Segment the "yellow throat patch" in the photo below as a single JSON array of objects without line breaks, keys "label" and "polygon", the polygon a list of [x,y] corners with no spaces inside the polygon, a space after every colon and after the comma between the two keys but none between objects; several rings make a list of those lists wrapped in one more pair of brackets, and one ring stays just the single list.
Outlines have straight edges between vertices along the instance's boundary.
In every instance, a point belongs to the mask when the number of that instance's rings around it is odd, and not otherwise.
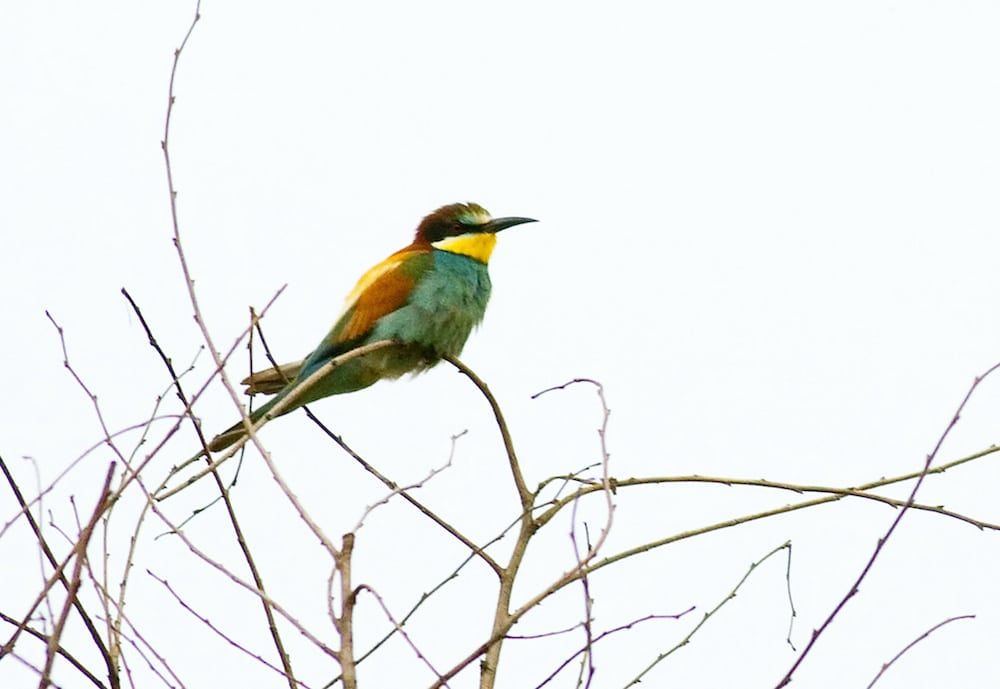
[{"label": "yellow throat patch", "polygon": [[474,232],[453,237],[449,237],[433,243],[432,246],[437,249],[467,256],[487,264],[497,241],[494,233],[482,233]]}]

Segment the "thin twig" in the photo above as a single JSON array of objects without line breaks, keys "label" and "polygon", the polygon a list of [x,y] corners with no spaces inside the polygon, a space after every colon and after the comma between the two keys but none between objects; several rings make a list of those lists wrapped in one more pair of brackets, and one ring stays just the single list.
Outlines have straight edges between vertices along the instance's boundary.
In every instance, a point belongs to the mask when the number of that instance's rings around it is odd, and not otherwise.
[{"label": "thin twig", "polygon": [[[608,507],[608,517],[600,536],[582,559],[582,567],[578,564],[558,577],[551,585],[512,612],[509,607],[514,581],[527,549],[528,542],[539,526],[533,515],[530,503],[522,512],[519,531],[508,565],[504,569],[496,604],[493,627],[488,639],[443,675],[442,679],[431,685],[431,689],[437,689],[483,655],[487,655],[480,664],[480,689],[493,689],[502,641],[511,628],[528,612],[553,593],[576,580],[591,568],[590,564],[599,552],[607,537],[612,523],[614,507],[611,497],[613,487],[609,479],[609,462],[610,456],[605,443],[605,432],[610,411],[605,402],[602,385],[590,379],[580,379],[596,386],[602,406],[604,422],[599,430],[601,441],[602,471]],[[505,439],[512,471],[517,475],[520,471],[507,430],[502,413],[495,399],[481,380],[459,362],[450,361],[476,384],[489,402]],[[515,484],[523,486],[523,478],[519,483],[515,478]]]},{"label": "thin twig", "polygon": [[[238,544],[257,588],[262,591],[266,591],[263,580],[236,514],[227,489],[218,473],[212,474]],[[179,399],[186,409],[190,409],[190,404],[170,359],[160,346],[141,310],[127,290],[123,288],[122,293],[132,307],[144,330],[151,346],[157,353],[167,370]],[[282,664],[283,674],[289,682],[290,689],[294,689],[296,682],[294,671],[277,626],[271,606],[264,597],[260,600],[271,637]],[[123,590],[131,560],[131,549],[126,565],[126,576],[123,576]],[[205,439],[200,428],[196,424],[196,430],[203,444]],[[147,502],[143,510],[143,514],[151,505]]]},{"label": "thin twig", "polygon": [[879,671],[867,686],[866,689],[871,689],[887,670],[898,660],[918,643],[940,628],[955,621],[969,619],[975,619],[975,615],[966,615],[951,617],[940,622],[927,630],[900,650],[894,657],[887,662],[883,664]]},{"label": "thin twig", "polygon": [[[746,524],[754,521],[809,508],[843,499],[844,495],[837,494],[809,500],[726,520],[695,529],[682,532],[633,547],[601,559],[589,565],[586,570],[588,575],[622,560],[677,542],[712,532]],[[575,581],[580,574],[577,570],[570,570],[551,585],[527,601],[510,615],[510,626],[540,602]],[[998,452],[1000,446],[992,446],[986,449],[930,469],[926,475],[936,474]],[[914,472],[870,482],[856,487],[860,491],[865,491],[919,477],[921,472]],[[475,661],[486,649],[494,637],[492,635],[489,640],[475,649],[445,675],[448,679]]]},{"label": "thin twig", "polygon": [[[49,316],[59,333],[63,348],[65,366],[92,401],[98,419],[105,434],[105,441],[122,461],[126,471],[137,484],[154,513],[176,536],[180,538],[187,548],[204,562],[226,576],[232,581],[260,598],[283,617],[316,646],[332,658],[337,659],[339,655],[297,620],[258,586],[250,584],[237,576],[220,563],[207,556],[203,551],[196,547],[190,539],[171,522],[155,503],[153,495],[143,482],[139,473],[143,465],[135,469],[112,442],[112,434],[108,431],[99,405],[96,398],[69,363],[63,331],[54,320]],[[44,596],[47,591],[55,582],[55,576],[59,574],[68,562],[68,558],[56,568],[56,572],[40,595]],[[124,489],[121,487],[109,496],[109,503],[114,502]],[[19,630],[3,648],[12,647]],[[33,612],[38,603],[37,599],[29,614]],[[149,461],[152,455],[144,461]]]},{"label": "thin twig", "polygon": [[456,450],[457,440],[466,435],[467,429],[451,436],[451,449],[446,463],[433,469],[421,479],[408,485],[397,487],[372,504],[366,507],[361,517],[351,531],[356,532],[361,528],[368,517],[377,507],[387,504],[393,497],[422,487],[439,474],[452,466]]},{"label": "thin twig", "polygon": [[[451,581],[457,579],[463,569],[476,557],[476,553],[470,553],[456,568],[433,587],[422,594],[419,599],[409,610],[399,622],[400,627],[404,626],[431,597]],[[392,629],[362,655],[358,657],[356,664],[358,665],[373,654],[397,633],[397,629]],[[506,527],[496,536],[484,545],[484,548],[491,546],[506,537],[510,530],[519,524],[520,516]],[[343,676],[339,675],[326,684],[322,689],[328,689],[341,680]]]},{"label": "thin twig", "polygon": [[[499,577],[501,573],[500,565],[480,547],[442,518],[404,490],[399,495],[426,516],[462,543],[489,566],[492,571]],[[399,484],[384,475],[344,441],[342,437],[334,432],[312,413],[308,406],[302,406],[303,410],[311,421],[316,425],[343,450],[347,453],[364,469],[393,491],[398,490]],[[263,332],[259,325],[259,318],[256,328],[266,355],[271,364],[276,368],[281,369],[271,352]]]},{"label": "thin twig", "polygon": [[668,650],[660,654],[625,686],[625,689],[639,684],[643,679],[654,667],[679,649],[688,644],[701,627],[725,605],[736,597],[737,593],[744,583],[757,568],[775,554],[783,550],[787,550],[790,558],[791,549],[791,543],[787,542],[770,551],[758,561],[752,563],[747,571],[732,590],[711,610],[706,613],[703,617],[680,642]]},{"label": "thin twig", "polygon": [[795,672],[810,652],[820,637],[850,600],[858,593],[861,584],[871,570],[887,542],[891,537],[914,502],[917,494],[924,481],[939,450],[951,432],[958,423],[966,405],[974,394],[981,382],[1000,367],[999,361],[974,379],[950,420],[940,435],[931,452],[927,455],[921,472],[911,491],[906,503],[898,513],[886,532],[878,541],[869,559],[845,594],[823,622],[813,633],[806,646],[781,680],[776,684],[776,689],[780,689],[790,683]]},{"label": "thin twig", "polygon": [[586,572],[586,566],[597,554],[611,529],[615,507],[612,497],[614,489],[609,476],[610,454],[607,446],[606,437],[610,414],[604,393],[603,385],[599,382],[589,378],[577,378],[562,385],[547,389],[533,395],[531,399],[536,399],[542,395],[555,390],[564,390],[573,384],[586,383],[595,386],[601,404],[602,412],[602,424],[597,430],[600,441],[600,464],[602,471],[600,486],[607,507],[607,516],[605,525],[596,544],[590,543],[589,530],[587,532],[587,555],[580,556],[575,534],[576,517],[579,501],[573,501],[570,535],[584,596],[585,615],[583,624],[586,640],[577,686],[582,683],[583,671],[587,671],[585,689],[590,688],[595,672],[591,651],[593,640],[591,623],[593,601],[590,594],[589,579]]},{"label": "thin twig", "polygon": [[[590,644],[592,645],[609,636],[618,632],[629,630],[633,627],[644,622],[655,620],[673,619],[676,620],[681,618],[694,610],[693,606],[679,613],[668,615],[649,615],[639,618],[628,623],[605,631],[594,637]],[[588,645],[585,645],[563,661],[558,667],[539,684],[534,689],[540,689],[550,682],[578,656],[587,652]],[[534,637],[514,637],[508,636],[507,639],[522,638],[536,638]]]},{"label": "thin twig", "polygon": [[[421,502],[404,490],[399,493],[402,498],[415,507],[425,516],[457,539],[483,561],[499,577],[501,573],[499,564],[480,547],[471,541],[467,537]],[[313,423],[321,430],[366,471],[380,481],[391,490],[395,491],[399,489],[399,484],[383,474],[347,444],[343,437],[335,433],[320,420],[306,405],[301,408]],[[272,354],[259,322],[257,318],[257,333],[260,337],[260,341],[268,360],[280,372],[281,367]]]},{"label": "thin twig", "polygon": [[[257,447],[274,479],[298,514],[335,560],[338,556],[338,551],[319,526],[306,511],[280,474],[267,452],[256,436],[256,430],[270,419],[272,415],[267,415],[255,424],[251,423],[240,401],[239,395],[223,369],[224,364],[202,315],[191,272],[182,245],[177,202],[177,193],[174,181],[169,147],[171,118],[176,100],[174,86],[180,57],[200,17],[200,0],[198,0],[193,20],[180,46],[176,51],[168,88],[168,101],[161,147],[164,157],[174,242],[195,320],[218,370],[220,379],[240,413],[248,437]],[[274,410],[275,415],[292,403],[298,395],[337,365],[333,360],[304,381],[298,392],[294,391],[276,404]]]},{"label": "thin twig", "polygon": [[791,577],[792,549],[793,545],[790,540],[788,544],[786,566],[786,588],[790,609],[788,631],[786,637],[786,641],[794,653],[797,650],[792,640],[793,625],[797,614],[794,604],[791,587]]},{"label": "thin twig", "polygon": [[497,401],[484,381],[480,378],[468,367],[455,357],[445,355],[444,359],[473,382],[487,400],[493,413],[503,440],[511,471],[523,512],[530,512],[533,496],[531,492],[527,487],[518,461],[509,430],[503,414]]},{"label": "thin twig", "polygon": [[73,553],[75,557],[74,566],[65,602],[48,641],[46,652],[46,659],[39,685],[39,689],[44,689],[51,684],[51,673],[57,653],[61,636],[80,585],[82,569],[90,539],[97,522],[108,506],[110,484],[114,473],[115,465],[113,461],[109,466],[95,507],[91,517],[86,526],[82,531]]},{"label": "thin twig", "polygon": [[[593,599],[590,592],[590,580],[584,573],[580,578],[583,597],[584,617],[581,625],[585,635],[584,652],[581,659],[580,673],[577,679],[577,687],[581,684],[583,673],[587,670],[587,678],[585,688],[589,689],[591,682],[596,670],[593,661],[592,649],[594,641],[592,625],[593,619]],[[573,505],[571,520],[570,538],[575,559],[579,568],[583,569],[584,565],[576,537],[576,526],[578,502]],[[590,542],[589,531],[584,523],[585,532],[587,537],[587,551],[592,547]]]},{"label": "thin twig", "polygon": [[[405,490],[398,493],[402,498],[465,546],[477,557],[481,560],[499,577],[501,573],[501,567],[494,558],[485,552],[485,546],[480,546],[471,540],[452,525]],[[354,450],[345,440],[330,429],[307,408],[303,408],[309,419],[315,424],[332,440],[365,470],[381,482],[391,490],[398,490],[399,484],[386,476]]]},{"label": "thin twig", "polygon": [[[332,359],[311,374],[280,400],[275,405],[268,413],[255,422],[250,422],[244,411],[243,422],[247,435],[237,441],[219,458],[177,486],[157,493],[157,499],[161,501],[178,493],[211,473],[241,450],[246,443],[252,441],[262,455],[276,481],[287,491],[287,486],[277,473],[277,470],[270,457],[257,438],[257,433],[266,423],[279,416],[309,389],[336,368],[352,360],[388,347],[397,346],[393,340],[381,340],[360,346]],[[317,533],[315,523],[310,526],[323,543],[328,543],[329,539]],[[297,506],[297,500],[286,491],[286,495],[291,500],[302,516],[301,506]],[[203,455],[199,454],[187,461],[193,460]],[[305,519],[308,525],[311,520]]]},{"label": "thin twig", "polygon": [[[882,503],[891,507],[900,508],[907,505],[907,501],[869,492],[871,488],[879,487],[919,477],[910,474],[884,479],[853,488],[791,483],[757,479],[693,475],[626,478],[610,478],[615,489],[640,486],[674,483],[704,483],[731,486],[761,487],[794,492],[798,494],[821,493],[829,496],[809,505],[836,501],[846,497],[855,497]],[[580,496],[602,491],[601,483],[585,480],[586,485],[562,498],[551,503],[547,511],[536,519],[543,526],[564,507]],[[935,513],[965,522],[981,529],[1000,530],[1000,525],[980,520],[946,509],[942,506],[911,503],[909,508]],[[949,468],[967,462],[967,457],[952,463],[938,467],[940,473]],[[995,447],[971,456],[976,458],[997,452]]]},{"label": "thin twig", "polygon": [[280,668],[269,662],[257,653],[250,650],[218,628],[208,618],[194,610],[173,588],[166,579],[161,578],[147,568],[146,573],[166,588],[167,590],[182,607],[230,645],[250,657],[256,660],[271,670],[287,679],[294,680],[296,684],[309,689],[309,685],[302,681],[290,677]]},{"label": "thin twig", "polygon": [[[109,437],[103,437],[98,441],[93,443],[59,472],[53,480],[33,498],[25,503],[21,508],[0,527],[0,539],[7,531],[23,514],[26,510],[32,507],[48,494],[75,468],[92,453],[107,445]],[[151,421],[161,421],[171,419],[177,420],[184,417],[177,415],[162,415],[152,419],[146,419],[139,423],[129,425],[111,434],[110,439],[115,439],[130,432],[147,428]]]},{"label": "thin twig", "polygon": [[[131,631],[137,639],[133,639],[123,631],[120,637],[128,642],[154,675],[158,677],[168,689],[184,688],[185,684],[175,672],[163,655],[159,653],[137,628],[128,616],[119,611]],[[169,680],[147,656],[143,646],[170,676]],[[122,659],[129,681],[134,685],[126,656],[122,654]]]},{"label": "thin twig", "polygon": [[[70,599],[81,618],[90,636],[100,653],[105,664],[111,689],[119,689],[120,685],[118,675],[108,650],[88,613],[75,594]],[[5,476],[27,520],[39,543],[41,550],[52,567],[57,568],[57,562],[28,506],[5,462],[0,455],[0,468]],[[70,587],[69,582],[59,569],[58,580],[68,592]]]},{"label": "thin twig", "polygon": [[[56,651],[72,665],[93,684],[100,689],[107,689],[107,685],[104,684],[78,660],[63,647],[60,645]],[[48,645],[49,636],[29,626],[24,626],[24,632],[38,639]],[[21,623],[14,618],[0,612],[0,619],[17,627]]]},{"label": "thin twig", "polygon": [[[383,612],[394,628],[394,630],[401,634],[403,638],[413,651],[419,660],[421,660],[431,671],[436,677],[441,678],[441,674],[433,665],[425,655],[416,645],[404,629],[402,624],[396,620],[388,608],[384,600],[374,589],[367,585],[360,585],[355,592],[357,594],[365,590],[374,597],[380,606]],[[446,682],[443,686],[448,686]]]}]

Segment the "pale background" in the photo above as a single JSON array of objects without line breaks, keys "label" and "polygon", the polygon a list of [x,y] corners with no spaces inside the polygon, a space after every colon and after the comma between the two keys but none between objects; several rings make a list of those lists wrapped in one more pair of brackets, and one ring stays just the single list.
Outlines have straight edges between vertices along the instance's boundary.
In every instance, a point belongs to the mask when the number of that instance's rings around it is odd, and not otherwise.
[{"label": "pale background", "polygon": [[[208,2],[179,68],[172,148],[184,241],[209,326],[224,347],[283,283],[289,286],[265,322],[272,346],[283,360],[305,355],[331,325],[343,296],[366,267],[407,242],[421,215],[446,202],[476,200],[497,215],[528,215],[542,221],[503,233],[491,267],[494,301],[462,358],[490,383],[506,411],[530,484],[595,460],[600,407],[583,387],[531,401],[531,393],[580,375],[603,381],[613,413],[608,438],[615,475],[707,474],[849,486],[919,468],[975,375],[1000,359],[997,264],[1000,253],[1000,7],[991,2],[307,3]],[[127,286],[179,368],[193,359],[200,344],[173,247],[160,142],[171,59],[193,14],[191,2],[4,3],[0,24],[0,281],[2,291],[0,450],[25,487],[33,487],[32,456],[45,484],[101,435],[89,401],[64,368],[47,308],[65,329],[73,366],[97,395],[112,429],[144,420],[169,381],[118,289]],[[880,687],[1000,686],[1000,534],[928,514],[909,514],[861,590],[796,675],[794,687],[862,687],[903,645],[948,616],[974,613],[923,641],[879,682]],[[689,617],[614,636],[596,647],[597,687],[619,687],[679,638],[768,550],[791,538],[798,648],[846,591],[895,513],[882,505],[842,502],[673,545],[593,577],[598,628],[697,605]],[[312,406],[361,453],[399,481],[418,479],[448,456],[450,435],[466,429],[453,466],[420,495],[479,541],[490,537],[517,512],[498,436],[485,403],[468,382],[444,365],[427,375]],[[274,656],[256,602],[197,561],[153,519],[143,533],[129,613],[190,686],[282,686],[282,679],[224,645],[182,611],[145,569],[167,578],[200,611],[269,659]],[[783,560],[774,559],[693,640],[646,679],[647,686],[772,687],[796,657],[784,642],[788,619]],[[328,564],[251,452],[234,495],[274,596],[328,635],[322,599]],[[395,502],[373,515],[358,535],[357,578],[378,588],[400,614],[458,563],[463,549]],[[270,425],[261,436],[314,517],[335,537],[384,493],[298,413]],[[786,502],[798,496],[760,489],[675,486],[621,492],[609,551]],[[414,637],[443,670],[477,645],[492,613],[493,581],[475,564],[413,626]],[[990,457],[928,481],[920,500],[1000,523],[1000,464]],[[14,529],[0,543],[0,610],[19,616],[42,580],[26,529]],[[499,687],[534,687],[583,637],[506,644]],[[1000,378],[986,382],[939,457],[945,461],[991,445],[1000,431]],[[70,493],[88,514],[111,454],[89,456],[44,503],[64,529],[73,529]],[[515,605],[573,564],[565,520],[534,548]],[[363,686],[427,686],[432,676],[401,643],[361,669]],[[217,507],[188,527],[191,538],[242,573],[223,515]],[[582,594],[576,587],[514,629],[522,634],[559,628],[579,618]],[[210,433],[235,420],[231,401],[215,388],[196,407]],[[187,427],[163,450],[161,473],[195,449],[196,435]],[[301,675],[315,686],[336,674],[303,649],[292,656]],[[35,686],[38,678],[10,659],[0,662],[0,686]],[[166,505],[178,521],[213,494],[206,484]],[[75,688],[85,682],[61,661],[55,679]],[[385,626],[372,603],[362,640]],[[6,485],[0,489],[0,519],[16,509]],[[229,368],[239,378],[248,366],[241,348]],[[88,658],[88,646],[71,627],[66,638]],[[189,390],[211,370],[203,353]],[[143,686],[160,686],[134,661]],[[451,686],[473,686],[474,669]]]}]

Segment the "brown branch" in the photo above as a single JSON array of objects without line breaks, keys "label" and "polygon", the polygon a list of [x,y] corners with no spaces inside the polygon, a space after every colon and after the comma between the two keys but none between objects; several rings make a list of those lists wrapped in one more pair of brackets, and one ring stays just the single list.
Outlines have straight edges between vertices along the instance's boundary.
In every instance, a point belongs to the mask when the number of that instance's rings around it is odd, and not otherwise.
[{"label": "brown branch", "polygon": [[[100,653],[105,664],[111,689],[119,689],[120,685],[117,671],[107,648],[103,642],[92,620],[77,596],[73,595],[69,597],[82,620],[90,636]],[[17,484],[1,455],[0,457],[0,467],[26,518],[39,543],[40,547],[46,558],[53,568],[57,568],[57,561],[46,541],[39,526],[33,516]],[[60,569],[58,579],[68,594],[71,585]]]},{"label": "brown branch", "polygon": [[[453,571],[428,591],[423,593],[418,600],[400,620],[399,626],[403,627],[430,598],[447,584],[458,577],[461,571],[476,557],[476,553],[470,553]],[[399,631],[394,628],[386,634],[377,642],[356,660],[356,666],[373,654]],[[485,544],[484,548],[490,546],[506,537],[507,533],[521,522],[520,517],[511,523],[498,535]],[[322,689],[328,689],[341,680],[343,676],[337,676],[326,684]]]},{"label": "brown branch", "polygon": [[[271,418],[290,406],[296,397],[340,363],[336,358],[319,369],[300,386],[276,404],[271,414],[266,415],[256,423],[251,423],[237,392],[223,369],[224,364],[203,318],[190,269],[182,245],[177,205],[177,193],[174,183],[169,147],[170,124],[175,102],[174,84],[180,56],[200,16],[200,4],[199,0],[192,23],[181,45],[176,51],[168,89],[168,103],[164,127],[164,135],[161,143],[166,171],[174,242],[195,320],[219,372],[220,379],[241,415],[247,438],[237,444],[226,456],[232,456],[249,439],[258,449],[273,478],[298,514],[336,562],[339,557],[338,551],[319,526],[306,511],[278,471],[270,456],[257,437],[256,430],[265,424]],[[209,463],[209,470],[214,472],[217,464]],[[377,343],[369,348],[376,349]]]},{"label": "brown branch", "polygon": [[[907,501],[868,492],[872,488],[917,478],[910,474],[889,479],[885,479],[855,488],[849,488],[781,482],[767,480],[693,475],[685,476],[643,477],[622,479],[614,478],[609,479],[615,489],[648,485],[675,483],[704,483],[737,486],[761,487],[794,492],[799,494],[812,493],[822,493],[831,496],[809,504],[819,504],[836,501],[846,497],[856,497],[882,503],[895,508],[906,507]],[[599,482],[582,481],[589,484],[568,495],[551,503],[549,508],[536,519],[539,525],[544,526],[563,508],[581,496],[602,491],[603,487]],[[980,520],[937,506],[914,503],[909,508],[934,513],[968,523],[980,529],[1000,530],[1000,525]],[[967,462],[968,457],[946,465],[941,465],[935,473],[940,473],[949,468]],[[976,458],[997,452],[1000,447],[993,447],[972,456]]]},{"label": "brown branch", "polygon": [[[625,550],[589,565],[585,571],[589,574],[621,560],[676,542],[704,534],[795,511],[843,499],[844,495],[838,494],[801,502],[716,523],[699,528],[682,532]],[[565,573],[546,589],[538,593],[510,615],[507,630],[525,614],[540,602],[580,577],[580,572],[574,569]],[[1000,446],[991,447],[929,470],[926,475],[939,473],[1000,451]],[[453,668],[445,673],[444,679],[449,679],[473,662],[483,654],[494,639],[495,634],[476,648]],[[921,471],[888,478],[884,478],[858,486],[857,490],[864,491],[920,477]],[[700,477],[682,477],[686,480]],[[432,685],[432,689],[441,685]]]},{"label": "brown branch", "polygon": [[[521,512],[519,531],[508,563],[502,570],[494,613],[494,619],[489,643],[483,648],[486,656],[480,666],[480,689],[490,689],[494,685],[503,639],[511,624],[509,608],[514,581],[524,558],[529,540],[537,529],[532,514],[532,504],[533,496],[526,486],[506,422],[498,403],[486,384],[475,373],[456,358],[447,356],[443,357],[477,386],[490,405],[503,440],[511,473],[520,502]],[[434,687],[443,686],[452,675],[440,676]]]},{"label": "brown branch", "polygon": [[334,618],[334,624],[341,638],[339,657],[343,681],[345,689],[357,689],[356,663],[354,656],[354,646],[353,613],[357,598],[351,579],[351,567],[355,536],[352,532],[343,535],[339,558],[336,559],[336,570],[339,575],[341,584],[341,615]]},{"label": "brown branch", "polygon": [[474,383],[489,403],[502,437],[509,463],[511,472],[521,504],[522,510],[526,513],[530,513],[533,497],[531,491],[527,488],[516,454],[511,436],[500,406],[485,382],[481,379],[468,367],[455,357],[444,355],[443,359],[449,363]]},{"label": "brown branch", "polygon": [[[260,591],[266,591],[263,580],[238,519],[227,488],[218,472],[212,472],[215,482],[238,544],[249,569],[255,585]],[[150,344],[157,353],[169,373],[178,398],[185,408],[190,410],[190,405],[171,361],[159,344],[140,309],[127,290],[123,288],[121,291],[133,309],[146,333]],[[271,605],[264,596],[260,600],[271,637],[283,668],[283,674],[289,682],[290,689],[295,689],[296,680],[289,656],[279,633]],[[200,427],[196,423],[195,428],[203,445],[207,444]],[[131,556],[125,566],[129,567],[131,563]],[[123,577],[123,589],[127,577]]]},{"label": "brown branch", "polygon": [[[100,689],[106,689],[107,685],[104,684],[78,660],[64,648],[60,645],[57,649],[57,653],[63,657],[93,684]],[[24,632],[43,642],[48,646],[49,636],[27,625],[24,628]],[[5,614],[0,611],[0,619],[12,625],[17,626],[21,624],[18,620]]]},{"label": "brown branch", "polygon": [[46,659],[39,685],[39,689],[44,689],[51,684],[50,677],[54,662],[58,654],[59,642],[80,584],[82,571],[88,545],[96,523],[108,506],[109,491],[111,480],[114,474],[115,465],[113,461],[108,468],[98,500],[92,515],[86,526],[81,533],[73,552],[75,557],[74,566],[65,602],[48,641],[46,653]]},{"label": "brown branch", "polygon": [[[290,493],[267,452],[257,437],[257,433],[265,424],[278,417],[309,389],[334,369],[354,359],[397,344],[391,340],[381,340],[376,342],[360,346],[330,360],[295,387],[291,392],[277,402],[268,413],[255,422],[251,422],[244,409],[240,406],[242,418],[247,435],[237,441],[219,458],[210,463],[206,467],[177,486],[157,493],[157,499],[161,501],[174,495],[210,474],[239,451],[248,442],[252,441],[257,448],[275,479],[300,513],[303,516],[297,501]],[[319,528],[308,519],[303,518],[321,541],[330,548],[333,544],[323,535],[315,531]],[[202,451],[180,466],[182,467],[201,456]],[[227,380],[223,378],[224,382],[231,387]]]},{"label": "brown branch", "polygon": [[45,583],[12,635],[4,645],[0,647],[0,660],[6,655],[12,653],[20,634],[24,631],[35,611],[48,594],[51,589],[60,578],[64,576],[63,572],[76,553],[75,547],[67,555],[63,560],[56,565],[53,573]]},{"label": "brown branch", "polygon": [[482,655],[486,656],[480,664],[480,689],[493,689],[503,640],[512,627],[524,614],[550,595],[587,572],[589,564],[597,554],[608,535],[613,517],[614,506],[610,496],[614,489],[608,478],[609,453],[605,444],[605,432],[610,411],[605,402],[601,385],[589,378],[577,381],[592,383],[597,387],[605,420],[600,431],[604,487],[609,508],[607,521],[597,541],[574,567],[560,576],[550,587],[513,612],[510,612],[510,603],[514,582],[531,538],[538,529],[537,521],[532,516],[534,496],[529,493],[526,506],[521,488],[524,484],[503,415],[496,400],[482,380],[460,362],[452,358],[446,359],[473,381],[489,402],[505,442],[508,458],[522,504],[519,531],[508,564],[503,570],[494,615],[493,627],[487,640],[434,683],[431,689],[437,689]]},{"label": "brown branch", "polygon": [[[170,520],[156,505],[153,494],[149,491],[140,477],[139,470],[134,468],[111,441],[112,436],[108,431],[95,395],[92,394],[69,363],[62,329],[52,320],[62,339],[64,358],[64,364],[92,401],[98,419],[105,433],[105,441],[122,461],[126,470],[139,487],[145,497],[147,503],[159,519],[178,537],[192,553],[237,584],[265,601],[317,647],[332,658],[337,659],[338,654],[307,629],[265,592],[255,585],[251,585],[231,572],[218,562],[209,557],[192,543]],[[124,489],[124,485],[110,496],[109,502],[113,503]],[[44,596],[56,579],[52,577],[40,595]],[[19,630],[3,648],[12,647]],[[57,569],[57,573],[61,572],[68,561],[68,557]],[[40,602],[40,597],[29,611],[29,616]],[[1,656],[4,649],[0,649]],[[146,461],[152,458],[151,454]]]}]

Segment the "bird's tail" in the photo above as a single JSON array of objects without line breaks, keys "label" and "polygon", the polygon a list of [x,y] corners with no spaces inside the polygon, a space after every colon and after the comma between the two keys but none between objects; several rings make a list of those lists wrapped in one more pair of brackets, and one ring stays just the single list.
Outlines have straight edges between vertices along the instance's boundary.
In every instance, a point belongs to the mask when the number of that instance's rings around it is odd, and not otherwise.
[{"label": "bird's tail", "polygon": [[[240,421],[217,435],[209,442],[208,449],[212,452],[217,452],[225,449],[242,439],[246,434],[246,429],[242,419]],[[270,400],[257,409],[251,412],[249,416],[251,423],[255,423],[265,416],[282,396],[278,396]]]},{"label": "bird's tail", "polygon": [[302,360],[271,367],[253,373],[240,382],[246,387],[245,393],[249,395],[264,394],[275,394],[281,391],[291,381],[297,377],[303,364]]}]

